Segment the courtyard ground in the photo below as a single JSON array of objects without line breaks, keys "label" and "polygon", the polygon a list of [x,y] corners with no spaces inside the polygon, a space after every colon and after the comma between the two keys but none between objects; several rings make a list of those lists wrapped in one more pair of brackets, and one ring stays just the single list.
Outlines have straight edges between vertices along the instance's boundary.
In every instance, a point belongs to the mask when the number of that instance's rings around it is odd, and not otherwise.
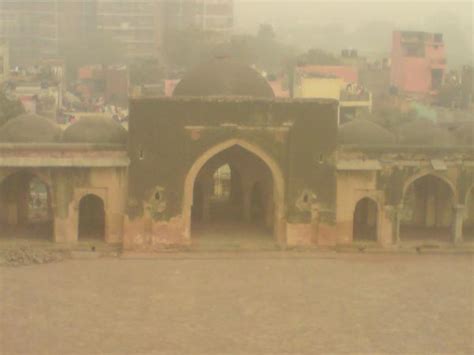
[{"label": "courtyard ground", "polygon": [[474,354],[474,267],[472,255],[343,254],[332,252],[228,252],[196,253],[164,254],[157,257],[137,259],[133,256],[84,260],[67,260],[63,262],[19,267],[0,267],[0,354],[291,354],[395,353],[400,354]]}]

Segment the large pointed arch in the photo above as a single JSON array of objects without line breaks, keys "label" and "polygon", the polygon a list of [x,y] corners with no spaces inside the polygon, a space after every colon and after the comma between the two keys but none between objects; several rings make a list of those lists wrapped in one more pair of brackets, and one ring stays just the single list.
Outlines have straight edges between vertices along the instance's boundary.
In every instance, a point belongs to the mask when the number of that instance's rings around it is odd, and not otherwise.
[{"label": "large pointed arch", "polygon": [[408,179],[404,185],[401,203],[402,213],[399,222],[400,229],[399,236],[399,241],[403,242],[410,241],[419,243],[423,241],[448,242],[455,239],[455,217],[453,209],[456,205],[458,198],[456,186],[445,175],[430,171],[423,171]]},{"label": "large pointed arch", "polygon": [[455,186],[454,185],[448,178],[441,174],[437,173],[433,171],[424,171],[412,176],[407,180],[405,182],[403,186],[402,197],[402,201],[405,196],[408,189],[414,182],[424,177],[428,176],[432,176],[439,179],[445,183],[449,188],[451,192],[453,197],[453,201],[457,201],[457,191]]},{"label": "large pointed arch", "polygon": [[271,172],[273,180],[273,195],[275,207],[274,216],[274,234],[280,243],[285,243],[285,202],[285,186],[283,174],[277,162],[267,153],[259,147],[246,141],[239,139],[230,139],[212,147],[198,157],[189,170],[186,176],[184,185],[183,204],[182,206],[183,210],[184,234],[185,239],[190,240],[191,236],[191,211],[193,203],[193,191],[196,178],[202,168],[212,157],[225,150],[234,146],[238,146],[253,154],[263,161]]}]

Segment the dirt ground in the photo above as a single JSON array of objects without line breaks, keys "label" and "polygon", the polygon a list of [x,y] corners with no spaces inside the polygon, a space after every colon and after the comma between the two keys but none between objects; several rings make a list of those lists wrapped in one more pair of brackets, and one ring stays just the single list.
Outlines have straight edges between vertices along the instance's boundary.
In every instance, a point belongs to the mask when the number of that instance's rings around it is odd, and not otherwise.
[{"label": "dirt ground", "polygon": [[114,258],[71,260],[50,264],[0,268],[0,354],[340,354],[344,353],[445,354],[474,353],[474,263],[472,255],[359,255],[355,254],[282,252],[234,253],[209,253],[167,254],[152,259]]}]

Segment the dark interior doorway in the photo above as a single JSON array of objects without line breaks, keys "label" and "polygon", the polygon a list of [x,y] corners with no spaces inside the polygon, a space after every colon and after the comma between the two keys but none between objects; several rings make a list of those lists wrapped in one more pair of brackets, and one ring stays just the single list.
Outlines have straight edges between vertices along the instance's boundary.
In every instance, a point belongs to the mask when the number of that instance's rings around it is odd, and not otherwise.
[{"label": "dark interior doorway", "polygon": [[79,213],[79,219],[78,236],[79,240],[84,239],[90,239],[105,240],[105,215],[104,204],[101,198],[92,194],[90,194],[83,197],[80,202]]},{"label": "dark interior doorway", "polygon": [[376,202],[369,198],[364,198],[357,203],[354,213],[353,226],[353,241],[377,241],[377,214],[378,214]]},{"label": "dark interior doorway", "polygon": [[264,161],[254,154],[239,146],[233,146],[222,151],[209,159],[199,172],[194,183],[193,198],[191,221],[191,231],[194,242],[198,245],[219,246],[237,246],[248,245],[250,249],[261,249],[269,246],[273,249],[277,238],[272,238],[273,230],[273,179],[271,171]]}]

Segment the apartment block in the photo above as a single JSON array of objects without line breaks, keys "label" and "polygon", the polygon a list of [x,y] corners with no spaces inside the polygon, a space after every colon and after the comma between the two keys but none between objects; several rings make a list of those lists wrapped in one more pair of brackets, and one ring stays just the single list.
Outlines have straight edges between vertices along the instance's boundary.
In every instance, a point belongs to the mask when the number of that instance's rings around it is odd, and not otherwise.
[{"label": "apartment block", "polygon": [[442,84],[446,69],[446,57],[444,41],[442,33],[434,33],[407,31],[395,31],[393,35],[391,61],[391,85],[396,88],[402,93],[427,95],[436,93]]},{"label": "apartment block", "polygon": [[161,45],[161,1],[153,0],[97,0],[97,28],[104,33],[122,44],[125,57],[130,60],[138,58],[152,58],[157,56]]}]

